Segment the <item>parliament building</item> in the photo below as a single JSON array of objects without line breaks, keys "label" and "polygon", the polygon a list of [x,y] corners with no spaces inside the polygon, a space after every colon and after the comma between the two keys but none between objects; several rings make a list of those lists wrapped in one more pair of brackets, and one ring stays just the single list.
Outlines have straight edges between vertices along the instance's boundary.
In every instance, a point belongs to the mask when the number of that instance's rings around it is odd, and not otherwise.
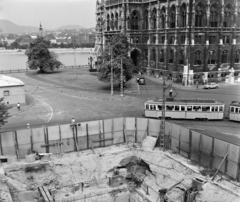
[{"label": "parliament building", "polygon": [[142,68],[160,70],[167,70],[176,74],[184,71],[184,67],[189,67],[195,74],[208,73],[208,78],[217,76],[216,72],[223,71],[227,71],[233,68],[235,72],[235,76],[239,77],[240,63],[240,0],[98,0],[96,6],[96,44],[95,49],[96,53],[100,55],[104,48],[108,44],[109,38],[116,34],[123,33],[127,35],[130,43],[130,55],[134,64]]}]

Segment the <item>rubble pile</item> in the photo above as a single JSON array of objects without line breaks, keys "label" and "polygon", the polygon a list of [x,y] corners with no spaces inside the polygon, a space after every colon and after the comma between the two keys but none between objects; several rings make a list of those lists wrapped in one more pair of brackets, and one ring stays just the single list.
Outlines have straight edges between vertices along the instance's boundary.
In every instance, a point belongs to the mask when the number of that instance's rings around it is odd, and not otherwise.
[{"label": "rubble pile", "polygon": [[[4,194],[2,193],[11,193],[13,202],[17,201],[24,202],[30,201],[35,202],[46,201],[43,195],[53,199],[57,202],[64,201],[83,201],[87,198],[91,198],[92,202],[104,201],[106,202],[114,200],[123,202],[128,201],[133,197],[132,201],[155,201],[159,200],[173,202],[195,202],[206,201],[211,202],[220,201],[238,202],[240,195],[240,186],[232,183],[229,179],[219,178],[217,175],[213,182],[210,177],[201,175],[200,171],[201,167],[194,166],[186,159],[176,154],[161,151],[157,148],[152,151],[145,151],[138,145],[118,145],[101,148],[95,148],[94,151],[90,150],[79,152],[67,153],[59,155],[52,155],[48,161],[37,160],[33,162],[27,162],[24,160],[8,163],[1,163],[0,168],[4,169],[4,174],[0,175],[0,181],[1,185],[0,194],[1,198]],[[2,183],[8,190],[2,191]],[[11,202],[11,199],[5,201]]]}]

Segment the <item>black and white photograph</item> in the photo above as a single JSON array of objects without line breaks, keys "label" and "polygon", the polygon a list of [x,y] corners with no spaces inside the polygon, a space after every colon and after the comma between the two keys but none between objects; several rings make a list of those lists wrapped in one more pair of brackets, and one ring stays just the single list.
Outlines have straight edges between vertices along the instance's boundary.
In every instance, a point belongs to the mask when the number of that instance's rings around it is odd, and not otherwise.
[{"label": "black and white photograph", "polygon": [[240,202],[240,0],[0,0],[0,202]]}]

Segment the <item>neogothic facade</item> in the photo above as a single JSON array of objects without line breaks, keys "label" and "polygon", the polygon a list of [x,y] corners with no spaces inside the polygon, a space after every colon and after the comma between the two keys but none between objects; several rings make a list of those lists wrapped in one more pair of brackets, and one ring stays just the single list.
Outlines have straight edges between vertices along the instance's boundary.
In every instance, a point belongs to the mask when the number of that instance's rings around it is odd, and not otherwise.
[{"label": "neogothic facade", "polygon": [[122,32],[128,36],[131,46],[130,54],[135,64],[142,67],[150,67],[156,69],[167,69],[176,72],[183,72],[183,65],[188,65],[196,72],[204,72],[217,71],[220,69],[226,70],[232,67],[236,70],[240,70],[240,0],[98,0],[96,7],[96,46],[101,51],[108,43],[109,37]]}]

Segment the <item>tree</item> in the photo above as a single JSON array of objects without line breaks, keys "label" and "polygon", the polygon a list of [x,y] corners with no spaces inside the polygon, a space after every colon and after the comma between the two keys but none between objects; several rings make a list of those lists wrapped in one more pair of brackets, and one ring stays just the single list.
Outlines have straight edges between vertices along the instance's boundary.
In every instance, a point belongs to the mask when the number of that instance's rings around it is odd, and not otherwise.
[{"label": "tree", "polygon": [[129,47],[129,43],[127,39],[126,35],[120,34],[119,35],[113,36],[110,40],[110,44],[106,46],[103,52],[102,57],[102,61],[103,61],[99,68],[98,73],[99,71],[98,78],[99,80],[103,82],[110,82],[111,80],[111,65],[112,63],[113,73],[113,82],[120,82],[121,76],[121,61],[122,59],[123,69],[123,77],[124,75],[126,81],[130,80],[132,77],[133,73],[137,72],[137,70],[133,63],[131,59],[128,55]]},{"label": "tree", "polygon": [[29,46],[25,53],[27,55],[28,59],[28,65],[30,69],[39,69],[41,73],[42,72],[51,72],[61,67],[62,63],[61,62],[57,60],[57,56],[54,52],[50,52],[48,48],[50,47],[50,41],[48,40],[46,40],[42,37],[37,37]]},{"label": "tree", "polygon": [[5,121],[9,116],[8,110],[10,108],[3,102],[4,98],[0,98],[0,129],[5,123]]},{"label": "tree", "polygon": [[19,48],[19,44],[16,40],[12,43],[11,43],[10,47],[12,48],[10,49],[18,49]]}]

